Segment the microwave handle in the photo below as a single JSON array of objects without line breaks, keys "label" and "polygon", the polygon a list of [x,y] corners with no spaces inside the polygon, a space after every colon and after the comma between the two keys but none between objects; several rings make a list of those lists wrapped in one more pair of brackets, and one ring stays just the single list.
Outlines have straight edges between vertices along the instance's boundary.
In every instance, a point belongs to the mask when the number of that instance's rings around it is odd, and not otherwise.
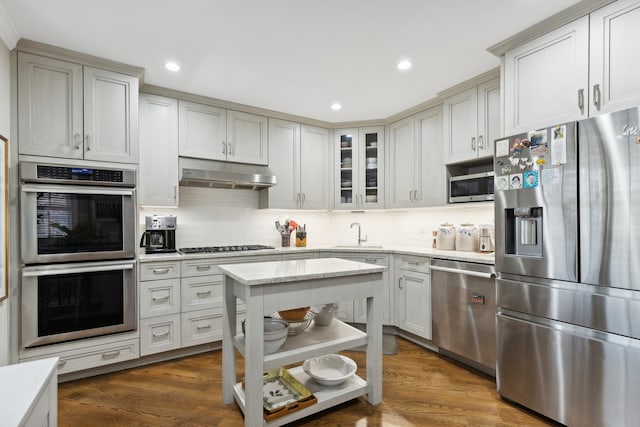
[{"label": "microwave handle", "polygon": [[146,231],[145,233],[144,231],[141,237],[139,246],[140,248],[144,247],[144,243],[146,235]]},{"label": "microwave handle", "polygon": [[70,267],[64,266],[60,268],[56,268],[51,265],[47,266],[45,270],[41,267],[25,268],[22,273],[22,277],[36,277],[56,275],[67,274],[72,274],[107,271],[122,270],[134,270],[134,263],[130,262],[126,263],[117,263],[104,265],[103,263],[97,264],[93,263],[90,265],[85,265],[79,264],[78,266]]}]

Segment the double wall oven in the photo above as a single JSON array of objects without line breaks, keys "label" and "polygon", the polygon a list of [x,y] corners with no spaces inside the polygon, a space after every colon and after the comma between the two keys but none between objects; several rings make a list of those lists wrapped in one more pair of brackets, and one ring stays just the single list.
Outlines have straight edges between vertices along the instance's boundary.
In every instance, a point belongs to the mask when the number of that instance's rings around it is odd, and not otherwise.
[{"label": "double wall oven", "polygon": [[21,258],[21,331],[22,347],[27,348],[136,329],[135,227],[136,215],[135,192],[135,171],[131,170],[52,165],[23,161],[20,166]]}]

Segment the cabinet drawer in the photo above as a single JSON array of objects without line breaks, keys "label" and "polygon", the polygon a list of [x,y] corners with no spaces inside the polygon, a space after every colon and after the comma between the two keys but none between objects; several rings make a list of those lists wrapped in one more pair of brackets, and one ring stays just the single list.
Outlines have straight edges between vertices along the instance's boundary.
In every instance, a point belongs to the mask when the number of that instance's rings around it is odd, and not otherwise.
[{"label": "cabinet drawer", "polygon": [[121,362],[139,358],[140,351],[138,339],[133,339],[86,349],[80,352],[70,352],[60,355],[58,366],[58,374],[63,374]]},{"label": "cabinet drawer", "polygon": [[143,356],[175,349],[180,348],[181,339],[180,338],[180,314],[173,314],[175,315],[163,316],[140,320],[140,335],[141,355]]},{"label": "cabinet drawer", "polygon": [[208,276],[183,278],[181,281],[181,288],[182,310],[184,312],[222,307],[223,299],[222,295],[223,291],[223,274]]},{"label": "cabinet drawer", "polygon": [[221,307],[216,309],[202,310],[186,313],[182,313],[182,346],[185,347],[212,342],[221,340],[223,323],[222,311]]},{"label": "cabinet drawer", "polygon": [[218,268],[217,265],[221,263],[220,260],[215,261],[210,259],[206,259],[202,260],[187,260],[181,262],[182,273],[182,277],[194,277],[221,274],[221,272]]},{"label": "cabinet drawer", "polygon": [[168,262],[162,262],[140,263],[140,281],[156,280],[163,279],[171,279],[180,277],[180,261],[170,261]]},{"label": "cabinet drawer", "polygon": [[158,280],[145,282],[141,282],[139,286],[140,318],[146,318],[163,315],[176,314],[180,312],[181,291],[179,279],[172,279],[168,280]]},{"label": "cabinet drawer", "polygon": [[222,272],[218,267],[218,265],[225,264],[244,263],[257,262],[278,261],[282,259],[280,255],[270,255],[248,256],[236,256],[225,258],[215,258],[187,260],[181,261],[182,277],[193,277],[209,275],[222,274]]},{"label": "cabinet drawer", "polygon": [[398,256],[399,263],[396,267],[429,274],[430,272],[430,258],[407,256]]}]

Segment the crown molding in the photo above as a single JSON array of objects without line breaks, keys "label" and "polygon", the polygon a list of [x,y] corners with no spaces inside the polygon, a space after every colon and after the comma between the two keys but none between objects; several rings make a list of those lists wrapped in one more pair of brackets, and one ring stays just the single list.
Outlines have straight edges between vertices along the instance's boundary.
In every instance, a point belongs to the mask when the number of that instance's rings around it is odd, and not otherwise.
[{"label": "crown molding", "polygon": [[561,27],[596,10],[616,1],[617,0],[584,0],[566,9],[559,12],[496,44],[487,48],[487,51],[499,57],[503,55],[508,51],[524,44],[534,39]]}]

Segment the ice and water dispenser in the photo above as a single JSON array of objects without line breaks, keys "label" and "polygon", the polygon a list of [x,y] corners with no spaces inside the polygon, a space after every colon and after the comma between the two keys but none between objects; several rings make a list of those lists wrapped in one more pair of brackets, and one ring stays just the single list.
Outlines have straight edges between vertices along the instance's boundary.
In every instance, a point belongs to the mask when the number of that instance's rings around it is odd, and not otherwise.
[{"label": "ice and water dispenser", "polygon": [[519,207],[515,208],[505,209],[505,254],[521,256],[542,257],[542,248],[543,244],[542,239],[542,233],[543,211],[542,207]]}]

